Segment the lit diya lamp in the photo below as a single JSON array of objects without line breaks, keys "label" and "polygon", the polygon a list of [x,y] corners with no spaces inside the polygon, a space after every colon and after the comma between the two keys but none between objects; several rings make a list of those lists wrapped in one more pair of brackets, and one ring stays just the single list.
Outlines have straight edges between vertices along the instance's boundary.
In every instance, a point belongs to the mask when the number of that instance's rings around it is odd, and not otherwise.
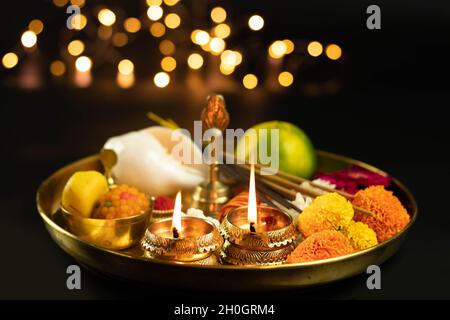
[{"label": "lit diya lamp", "polygon": [[147,257],[168,260],[183,263],[192,263],[208,265],[218,263],[218,259],[215,253],[223,245],[223,239],[215,226],[207,220],[199,218],[186,216],[182,216],[182,205],[181,192],[178,192],[176,197],[174,210],[172,218],[157,221],[151,224],[146,231],[145,237],[142,241],[142,246]]},{"label": "lit diya lamp", "polygon": [[232,210],[228,213],[221,225],[220,230],[226,241],[222,250],[222,255],[225,262],[235,265],[263,265],[280,264],[284,262],[287,257],[295,247],[294,242],[298,238],[298,233],[294,224],[291,216],[278,209],[263,205],[257,206],[255,184],[255,172],[254,166],[252,163],[250,175],[248,206],[239,207]]}]

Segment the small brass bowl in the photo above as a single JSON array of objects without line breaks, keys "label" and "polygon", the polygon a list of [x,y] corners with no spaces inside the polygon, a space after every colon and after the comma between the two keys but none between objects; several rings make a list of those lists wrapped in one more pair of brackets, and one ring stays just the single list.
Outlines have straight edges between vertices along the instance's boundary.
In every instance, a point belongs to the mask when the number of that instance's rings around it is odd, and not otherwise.
[{"label": "small brass bowl", "polygon": [[150,222],[151,223],[159,221],[170,218],[173,216],[174,209],[165,210],[161,210],[153,209],[151,217]]},{"label": "small brass bowl", "polygon": [[114,250],[124,250],[138,244],[143,237],[149,221],[151,209],[139,215],[129,217],[113,219],[103,219],[87,218],[76,215],[69,212],[61,206],[62,217],[68,230],[79,238],[103,248]]}]

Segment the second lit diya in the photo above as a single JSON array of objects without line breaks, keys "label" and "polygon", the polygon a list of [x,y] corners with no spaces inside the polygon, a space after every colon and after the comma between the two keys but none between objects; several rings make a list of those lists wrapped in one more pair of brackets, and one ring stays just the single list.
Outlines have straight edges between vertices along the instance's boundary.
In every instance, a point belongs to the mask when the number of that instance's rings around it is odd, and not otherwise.
[{"label": "second lit diya", "polygon": [[295,246],[294,242],[298,237],[298,233],[291,216],[278,209],[267,206],[257,206],[256,198],[254,165],[252,165],[250,174],[248,206],[239,207],[230,211],[224,219],[221,225],[220,230],[226,241],[222,250],[222,255],[225,262],[235,265],[265,265],[280,264],[284,262],[289,254],[294,250]]},{"label": "second lit diya", "polygon": [[222,254],[224,261],[230,264],[237,265],[266,265],[279,264],[283,263],[295,247],[294,241],[299,237],[291,216],[277,209],[266,206],[257,206],[258,220],[252,227],[247,215],[248,213],[248,207],[239,207],[229,212],[221,225],[221,232],[226,241],[223,247]]}]

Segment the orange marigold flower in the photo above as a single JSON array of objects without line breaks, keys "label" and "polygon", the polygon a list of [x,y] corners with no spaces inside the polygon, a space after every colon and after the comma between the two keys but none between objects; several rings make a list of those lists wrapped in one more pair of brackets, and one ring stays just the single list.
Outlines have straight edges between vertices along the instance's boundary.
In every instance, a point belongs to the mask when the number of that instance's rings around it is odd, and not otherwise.
[{"label": "orange marigold flower", "polygon": [[353,208],[350,202],[342,196],[336,193],[328,193],[315,198],[312,202],[298,217],[298,229],[305,238],[317,232],[325,230],[341,230],[347,226],[352,220],[354,213]]},{"label": "orange marigold flower", "polygon": [[383,242],[393,237],[405,227],[410,222],[410,216],[397,197],[390,191],[385,190],[383,186],[372,186],[356,193],[353,204],[374,213],[372,216],[365,215],[359,213],[355,214],[355,220],[360,221],[365,223],[376,232],[377,236],[378,242]]},{"label": "orange marigold flower", "polygon": [[313,234],[298,245],[292,253],[287,257],[286,263],[293,263],[313,261],[331,258],[352,253],[354,250],[349,239],[339,232],[334,230],[327,230],[319,232]]}]

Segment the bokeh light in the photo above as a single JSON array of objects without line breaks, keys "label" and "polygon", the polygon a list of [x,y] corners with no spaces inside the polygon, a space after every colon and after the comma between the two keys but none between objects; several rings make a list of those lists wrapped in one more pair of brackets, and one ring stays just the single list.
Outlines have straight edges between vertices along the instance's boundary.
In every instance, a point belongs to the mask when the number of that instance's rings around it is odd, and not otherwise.
[{"label": "bokeh light", "polygon": [[230,26],[224,23],[222,23],[218,25],[213,29],[213,32],[215,36],[223,39],[227,38],[230,34],[231,33],[231,29]]},{"label": "bokeh light", "polygon": [[29,48],[33,47],[36,43],[37,42],[37,38],[36,34],[32,31],[28,30],[29,31],[24,32],[21,37],[21,41],[23,46]]},{"label": "bokeh light", "polygon": [[160,42],[159,47],[160,52],[164,55],[172,55],[175,51],[175,44],[171,41],[166,39]]},{"label": "bokeh light", "polygon": [[164,3],[168,6],[173,6],[177,4],[180,0],[164,0]]},{"label": "bokeh light", "polygon": [[204,45],[208,43],[210,39],[210,38],[209,34],[205,31],[201,30],[194,30],[192,33],[191,38],[192,38],[194,43],[200,45]]},{"label": "bokeh light", "polygon": [[181,18],[175,13],[171,13],[167,15],[164,20],[165,23],[168,28],[173,29],[177,28],[181,23]]},{"label": "bokeh light", "polygon": [[213,22],[217,23],[221,23],[225,21],[227,16],[227,14],[224,8],[220,7],[216,7],[211,10],[210,15]]},{"label": "bokeh light", "polygon": [[67,49],[70,55],[71,54],[73,56],[78,56],[84,52],[85,48],[85,46],[83,42],[79,40],[72,40],[68,45]]},{"label": "bokeh light", "polygon": [[116,77],[116,81],[119,87],[123,89],[127,89],[133,86],[135,81],[135,78],[134,73],[133,73],[126,75],[119,72],[118,72]]},{"label": "bokeh light", "polygon": [[135,33],[139,31],[141,28],[141,23],[139,19],[132,17],[128,18],[124,21],[124,28],[127,32],[131,33]]},{"label": "bokeh light", "polygon": [[117,47],[124,47],[128,42],[128,35],[122,32],[118,32],[113,35],[112,40],[113,45]]},{"label": "bokeh light", "polygon": [[160,19],[163,15],[163,9],[159,6],[155,5],[151,5],[148,9],[147,12],[147,16],[148,16],[150,20],[156,21]]},{"label": "bokeh light", "polygon": [[283,41],[286,46],[286,54],[289,54],[293,52],[295,48],[295,46],[293,42],[294,41],[288,40],[290,39],[287,39],[283,40]]},{"label": "bokeh light", "polygon": [[98,29],[97,31],[98,35],[99,38],[103,40],[107,40],[110,38],[111,38],[113,31],[111,27],[101,25]]},{"label": "bokeh light", "polygon": [[86,56],[81,56],[77,58],[75,64],[76,69],[81,72],[85,72],[90,70],[92,66],[92,62],[90,58]]},{"label": "bokeh light", "polygon": [[248,23],[250,29],[256,31],[261,30],[264,26],[264,19],[260,16],[258,15],[254,15],[249,18]]},{"label": "bokeh light", "polygon": [[188,66],[192,69],[199,69],[202,67],[203,63],[203,58],[200,54],[196,53],[191,53],[193,54],[190,54],[187,60]]},{"label": "bokeh light", "polygon": [[42,21],[38,19],[35,19],[31,21],[28,26],[29,30],[33,31],[36,34],[40,34],[43,30],[44,26]]},{"label": "bokeh light", "polygon": [[209,43],[210,51],[210,52],[215,55],[217,55],[221,53],[225,48],[226,44],[224,40],[220,38],[216,37],[214,39],[213,37]]},{"label": "bokeh light", "polygon": [[246,89],[254,89],[258,84],[258,78],[253,74],[246,74],[243,79],[243,84]]},{"label": "bokeh light", "polygon": [[73,29],[77,30],[81,30],[85,28],[87,24],[87,17],[82,14],[77,14],[70,19],[70,24]]},{"label": "bokeh light", "polygon": [[98,18],[99,22],[105,26],[111,26],[115,23],[116,19],[116,16],[114,12],[108,9],[101,9],[98,14]]},{"label": "bokeh light", "polygon": [[133,73],[134,71],[134,65],[132,61],[128,59],[124,59],[120,61],[118,65],[118,72],[124,75],[129,75]]},{"label": "bokeh light", "polygon": [[5,54],[2,59],[2,63],[5,68],[10,69],[16,66],[19,60],[17,54],[16,54],[12,52],[9,52]]},{"label": "bokeh light", "polygon": [[294,79],[293,75],[289,72],[288,71],[284,71],[279,74],[278,79],[279,84],[284,87],[288,87],[288,86],[292,85]]},{"label": "bokeh light", "polygon": [[154,5],[155,6],[161,6],[163,1],[161,0],[146,0],[147,5],[150,6]]},{"label": "bokeh light", "polygon": [[283,41],[277,40],[270,45],[269,50],[269,54],[272,58],[277,59],[281,58],[282,57],[286,54],[287,50],[286,44]]},{"label": "bokeh light", "polygon": [[53,0],[53,4],[58,7],[62,7],[66,5],[67,5],[68,1],[69,0]]},{"label": "bokeh light", "polygon": [[176,68],[177,64],[176,60],[172,57],[170,56],[166,56],[168,57],[164,57],[161,61],[161,67],[164,71],[169,72],[173,71]]},{"label": "bokeh light", "polygon": [[170,76],[165,72],[158,72],[154,77],[154,83],[157,87],[162,88],[166,87],[170,82]]},{"label": "bokeh light", "polygon": [[313,41],[309,43],[307,47],[307,50],[310,55],[314,57],[317,57],[321,55],[323,51],[323,47],[321,43],[317,41]]},{"label": "bokeh light", "polygon": [[64,75],[66,68],[65,64],[61,61],[60,60],[56,60],[52,62],[50,66],[50,70],[51,74],[58,77]]},{"label": "bokeh light", "polygon": [[332,60],[338,60],[342,55],[342,50],[339,45],[333,44],[331,44],[327,46],[325,52],[328,58]]},{"label": "bokeh light", "polygon": [[164,25],[165,24],[163,24],[159,22],[154,22],[150,27],[150,33],[155,37],[162,37],[165,33],[166,29]]}]

